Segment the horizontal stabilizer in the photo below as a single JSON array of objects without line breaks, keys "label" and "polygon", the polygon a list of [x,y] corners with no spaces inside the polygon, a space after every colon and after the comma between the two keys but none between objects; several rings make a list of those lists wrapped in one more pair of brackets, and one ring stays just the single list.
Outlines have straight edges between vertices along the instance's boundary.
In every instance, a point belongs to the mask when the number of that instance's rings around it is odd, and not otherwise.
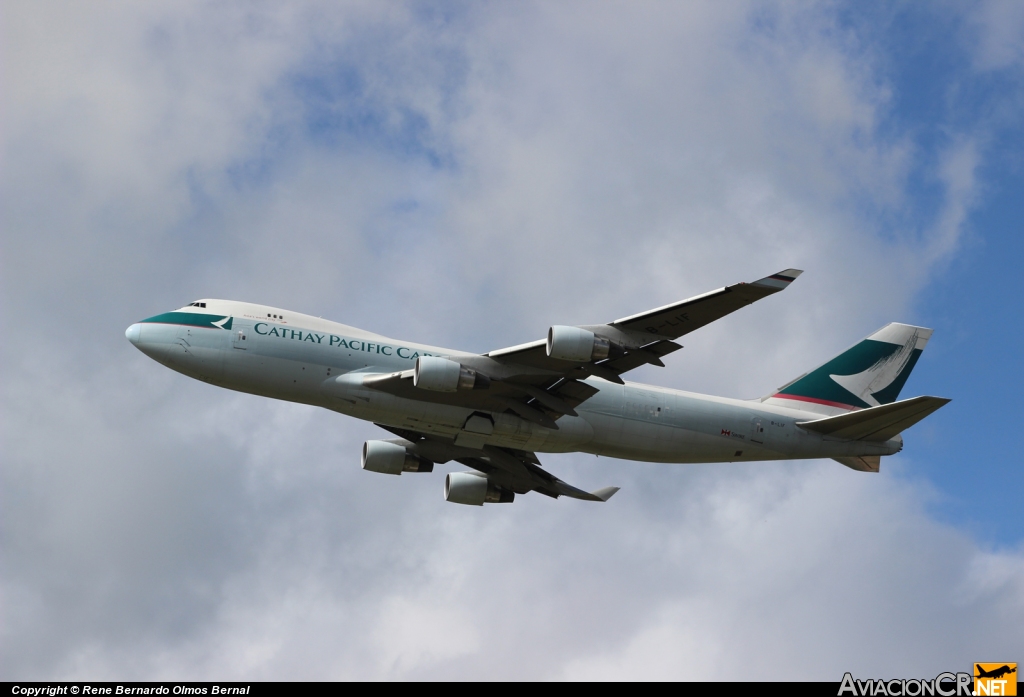
[{"label": "horizontal stabilizer", "polygon": [[915,424],[951,401],[950,399],[928,396],[914,398],[813,421],[798,422],[797,425],[807,430],[840,439],[882,442],[889,440],[904,430]]},{"label": "horizontal stabilizer", "polygon": [[837,462],[857,471],[874,472],[879,472],[881,456],[877,455],[868,455],[866,456],[844,457],[832,458]]}]

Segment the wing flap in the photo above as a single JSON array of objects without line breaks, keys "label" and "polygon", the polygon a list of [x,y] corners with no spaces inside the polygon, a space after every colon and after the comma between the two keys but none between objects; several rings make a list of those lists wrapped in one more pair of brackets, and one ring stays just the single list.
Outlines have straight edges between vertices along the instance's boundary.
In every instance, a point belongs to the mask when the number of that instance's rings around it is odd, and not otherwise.
[{"label": "wing flap", "polygon": [[914,398],[831,417],[811,421],[797,422],[804,429],[839,439],[885,442],[915,424],[951,401],[950,399],[930,396],[922,396]]},{"label": "wing flap", "polygon": [[481,448],[462,447],[450,441],[429,435],[377,424],[383,428],[404,438],[406,446],[416,454],[438,464],[453,460],[479,471],[497,484],[520,494],[534,491],[555,498],[566,496],[582,500],[606,502],[618,491],[618,487],[606,487],[589,493],[565,482],[542,468],[535,453],[486,445]]},{"label": "wing flap", "polygon": [[563,399],[563,400],[574,407],[582,403],[598,392],[599,389],[589,384],[575,380],[565,380],[551,389]]},{"label": "wing flap", "polygon": [[581,500],[600,502],[606,502],[618,491],[619,487],[605,487],[592,492],[585,491],[571,485],[545,471],[540,467],[502,449],[485,446],[483,457],[459,457],[456,461],[480,471],[497,484],[512,490],[518,494],[523,494],[533,491],[554,498],[565,496]]},{"label": "wing flap", "polygon": [[601,365],[620,374],[646,364],[656,365],[660,367],[664,366],[661,358],[684,347],[672,341],[665,340],[652,343],[628,352],[625,356],[607,361]]},{"label": "wing flap", "polygon": [[881,456],[877,455],[868,455],[866,456],[844,457],[838,457],[833,459],[843,465],[857,471],[872,472],[880,472],[880,466]]}]

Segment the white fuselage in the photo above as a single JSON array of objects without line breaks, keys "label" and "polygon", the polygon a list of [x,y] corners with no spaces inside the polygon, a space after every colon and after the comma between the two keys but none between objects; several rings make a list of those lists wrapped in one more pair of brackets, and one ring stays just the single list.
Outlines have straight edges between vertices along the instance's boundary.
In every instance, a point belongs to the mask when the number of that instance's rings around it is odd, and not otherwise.
[{"label": "white fuselage", "polygon": [[[395,340],[318,318],[260,305],[227,301],[211,301],[208,309],[184,308],[178,311],[231,317],[230,328],[149,321],[132,325],[126,335],[141,351],[169,368],[214,385],[261,396],[318,406],[387,426],[456,439],[473,410],[396,396],[363,386],[365,375],[412,370],[416,358],[423,355],[444,356],[454,360],[474,354]],[[494,432],[477,443],[537,452],[584,452],[631,460],[685,463],[770,460],[893,454],[902,446],[899,437],[884,443],[831,439],[801,428],[795,424],[821,417],[817,414],[763,403],[710,396],[634,383],[620,385],[593,377],[587,382],[600,391],[575,408],[579,416],[561,416],[554,430],[508,413],[492,413]]]}]

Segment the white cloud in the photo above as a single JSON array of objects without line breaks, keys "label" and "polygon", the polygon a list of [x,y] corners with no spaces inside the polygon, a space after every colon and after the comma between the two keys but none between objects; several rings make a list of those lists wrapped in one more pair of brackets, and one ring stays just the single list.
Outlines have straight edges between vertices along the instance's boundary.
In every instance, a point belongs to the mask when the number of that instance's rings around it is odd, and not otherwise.
[{"label": "white cloud", "polygon": [[971,15],[970,27],[976,31],[975,57],[976,67],[982,70],[990,70],[1019,67],[1024,59],[1024,7],[1019,3],[1008,0],[990,0],[979,5]]},{"label": "white cloud", "polygon": [[927,260],[932,263],[947,261],[957,249],[958,243],[964,232],[964,227],[967,216],[978,194],[978,184],[976,180],[976,172],[980,159],[977,143],[972,139],[963,139],[949,147],[943,154],[939,170],[939,177],[945,189],[945,198],[944,205],[928,241]]},{"label": "white cloud", "polygon": [[785,293],[694,335],[668,369],[642,376],[672,386],[746,396],[764,393],[892,318],[907,320],[916,293],[955,248],[976,193],[979,150],[967,133],[942,157],[943,208],[936,220],[899,235],[878,234],[879,220],[902,215],[915,154],[905,138],[879,132],[891,94],[873,67],[882,59],[838,30],[828,8],[781,5],[496,5],[448,14],[422,6],[314,5],[277,10],[175,4],[52,11],[29,3],[9,11],[3,181],[5,314],[22,329],[3,344],[4,467],[3,674],[10,677],[576,678],[713,676],[741,662],[750,677],[838,678],[842,671],[929,675],[1021,643],[1017,622],[989,635],[972,629],[1000,612],[1022,614],[1021,554],[990,551],[927,515],[927,487],[911,476],[865,477],[828,463],[682,468],[570,456],[544,458],[564,478],[585,485],[621,484],[625,489],[604,507],[534,497],[481,510],[443,504],[440,476],[379,477],[358,471],[358,444],[378,430],[333,414],[220,391],[164,371],[120,338],[127,323],[203,295],[257,299],[388,333],[484,350],[540,336],[549,323],[599,321],[794,265],[809,271]]}]

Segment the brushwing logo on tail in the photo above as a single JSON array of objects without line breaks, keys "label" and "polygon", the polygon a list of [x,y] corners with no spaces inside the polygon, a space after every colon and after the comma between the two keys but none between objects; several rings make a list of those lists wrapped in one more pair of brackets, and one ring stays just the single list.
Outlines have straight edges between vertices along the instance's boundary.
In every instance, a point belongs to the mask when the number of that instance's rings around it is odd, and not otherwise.
[{"label": "brushwing logo on tail", "polygon": [[915,330],[903,345],[893,345],[893,353],[880,358],[865,371],[851,375],[828,375],[832,380],[849,392],[871,406],[877,406],[881,404],[874,395],[883,391],[897,379],[911,360],[921,334]]},{"label": "brushwing logo on tail", "polygon": [[854,409],[875,407],[896,401],[932,333],[931,329],[898,323],[890,323],[833,359],[779,389],[772,397],[800,401],[829,408]]}]

